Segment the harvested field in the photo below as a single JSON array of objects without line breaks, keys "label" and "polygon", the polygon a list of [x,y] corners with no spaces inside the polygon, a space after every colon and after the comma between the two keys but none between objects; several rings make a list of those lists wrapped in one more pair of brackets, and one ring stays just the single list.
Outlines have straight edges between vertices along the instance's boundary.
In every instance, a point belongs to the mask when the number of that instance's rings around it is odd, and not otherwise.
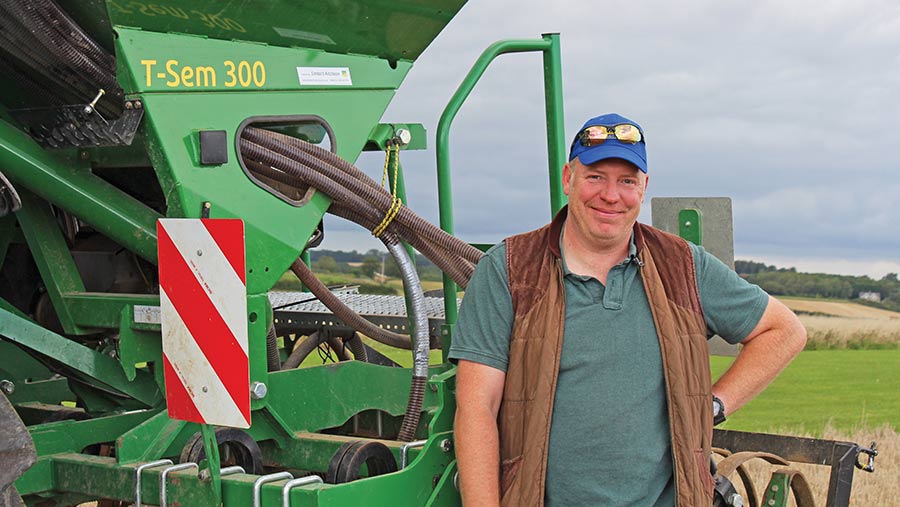
[{"label": "harvested field", "polygon": [[791,309],[799,314],[806,313],[816,315],[826,315],[840,317],[846,317],[858,319],[889,320],[894,320],[900,327],[900,313],[850,302],[842,301],[803,299],[787,297],[779,297],[778,299]]},{"label": "harvested field", "polygon": [[807,346],[807,350],[852,348],[850,349],[885,348],[900,348],[900,313],[866,306],[850,302],[786,298],[778,298],[796,312],[807,329],[809,340]]}]

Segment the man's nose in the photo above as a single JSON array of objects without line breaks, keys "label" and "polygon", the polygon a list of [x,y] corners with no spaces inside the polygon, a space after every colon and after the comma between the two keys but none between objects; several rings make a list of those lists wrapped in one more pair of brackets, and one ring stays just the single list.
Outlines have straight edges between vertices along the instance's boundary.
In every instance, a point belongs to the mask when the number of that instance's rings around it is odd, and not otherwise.
[{"label": "man's nose", "polygon": [[606,201],[610,202],[614,202],[618,201],[620,197],[617,182],[609,180],[603,182],[599,190],[599,194],[600,198]]}]

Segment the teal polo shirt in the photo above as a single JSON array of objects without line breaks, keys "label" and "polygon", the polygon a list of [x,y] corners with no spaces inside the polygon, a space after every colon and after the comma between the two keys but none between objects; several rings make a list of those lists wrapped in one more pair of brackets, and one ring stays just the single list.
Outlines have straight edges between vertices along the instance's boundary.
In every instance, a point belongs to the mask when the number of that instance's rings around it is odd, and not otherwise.
[{"label": "teal polo shirt", "polygon": [[[563,260],[566,306],[562,351],[551,426],[545,500],[547,507],[581,505],[674,507],[675,501],[672,459],[664,375],[659,342],[636,258],[636,248],[632,241],[628,257],[608,273],[606,286],[595,278],[571,273]],[[449,354],[452,360],[464,359],[506,371],[513,312],[506,268],[506,246],[504,242],[491,248],[477,266],[463,299]],[[757,286],[750,284],[702,248],[691,244],[695,263],[699,292],[710,336],[717,333],[731,343],[741,342],[757,325],[768,303],[768,296]]]}]

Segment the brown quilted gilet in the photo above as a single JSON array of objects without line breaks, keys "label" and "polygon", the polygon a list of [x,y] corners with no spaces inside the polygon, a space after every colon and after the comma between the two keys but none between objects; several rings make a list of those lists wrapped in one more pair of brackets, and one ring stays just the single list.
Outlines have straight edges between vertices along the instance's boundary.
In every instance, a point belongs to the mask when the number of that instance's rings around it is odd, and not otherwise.
[{"label": "brown quilted gilet", "polygon": [[[507,239],[507,267],[515,317],[510,341],[509,362],[499,417],[502,505],[512,507],[543,506],[550,427],[562,342],[565,301],[559,246],[559,238],[566,215],[565,207],[550,224],[537,230]],[[678,507],[711,506],[714,483],[709,471],[709,462],[712,434],[711,384],[708,359],[707,330],[700,303],[692,252],[685,240],[642,224],[636,224],[634,231],[643,282],[660,342],[668,402],[677,502]]]}]

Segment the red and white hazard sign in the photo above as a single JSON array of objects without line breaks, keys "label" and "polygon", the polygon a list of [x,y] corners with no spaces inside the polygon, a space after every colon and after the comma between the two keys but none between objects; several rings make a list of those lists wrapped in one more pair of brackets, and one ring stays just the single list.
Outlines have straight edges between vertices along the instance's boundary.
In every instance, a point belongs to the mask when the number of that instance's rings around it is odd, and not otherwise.
[{"label": "red and white hazard sign", "polygon": [[175,419],[242,428],[250,428],[250,404],[244,232],[243,221],[235,219],[160,219],[157,226],[163,359],[168,415]]}]

